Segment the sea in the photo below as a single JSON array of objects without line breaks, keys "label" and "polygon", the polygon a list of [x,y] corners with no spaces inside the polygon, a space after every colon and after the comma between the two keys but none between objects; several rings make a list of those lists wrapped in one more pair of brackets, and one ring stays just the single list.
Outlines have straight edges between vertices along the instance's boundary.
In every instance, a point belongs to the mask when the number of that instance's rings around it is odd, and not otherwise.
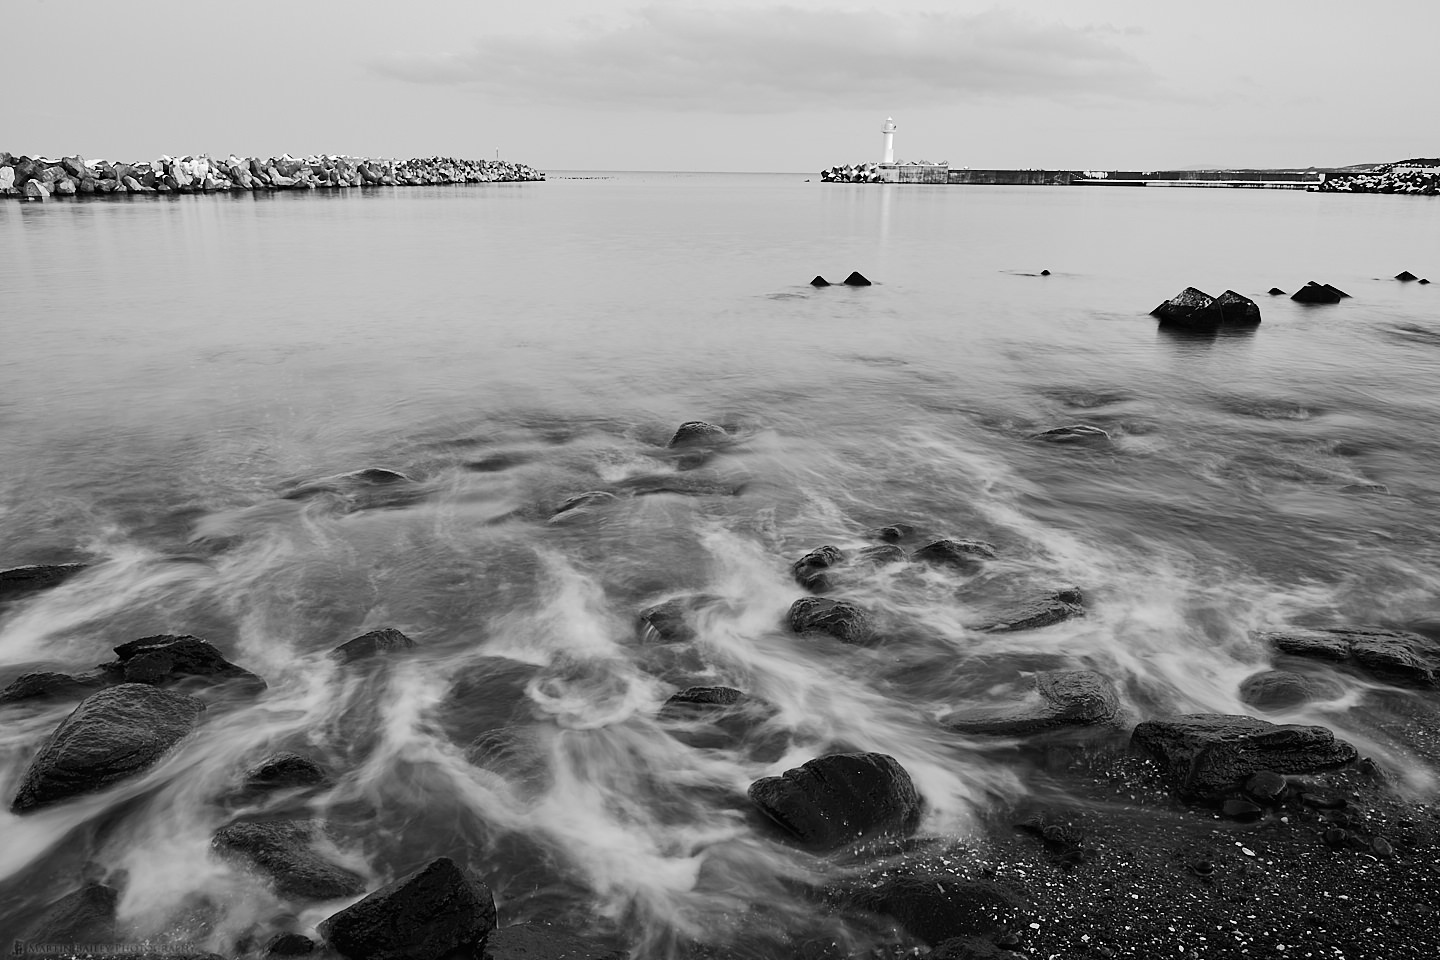
[{"label": "sea", "polygon": [[[1025,797],[1035,775],[1008,739],[951,733],[941,718],[1022,698],[1039,670],[1088,669],[1110,678],[1123,708],[1113,738],[1141,719],[1200,711],[1328,725],[1422,798],[1438,782],[1360,706],[1373,681],[1341,673],[1330,698],[1266,715],[1240,701],[1238,684],[1274,659],[1258,633],[1290,627],[1374,625],[1440,631],[1440,286],[1394,281],[1402,269],[1440,281],[1440,200],[1259,190],[825,184],[814,174],[553,172],[547,182],[0,204],[0,566],[83,561],[89,569],[54,589],[0,607],[0,687],[26,672],[92,670],[120,643],[161,634],[200,636],[269,685],[258,697],[200,690],[211,706],[198,729],[140,777],[22,816],[7,809],[27,765],[75,700],[0,706],[0,929],[9,943],[43,907],[90,879],[117,888],[121,939],[226,953],[284,931],[306,934],[347,902],[297,902],[210,845],[215,830],[235,820],[299,817],[327,823],[326,857],[378,886],[445,855],[475,870],[494,891],[502,924],[541,919],[665,957],[689,944],[718,950],[752,932],[758,911],[779,927],[816,909],[803,891],[851,867],[787,844],[746,799],[749,784],[827,754],[870,750],[898,759],[924,798],[923,835],[972,838],[987,812]],[[871,611],[878,639],[865,646],[790,631],[794,561],[825,544],[855,556],[892,524],[908,525],[903,550],[943,537],[989,542],[996,557],[964,571],[908,561],[846,570],[828,593]],[[1187,287],[1251,296],[1264,315],[1259,326],[1196,335],[1160,327],[1148,311]],[[246,769],[278,750],[310,756],[331,773],[324,788],[248,797],[238,787]],[[740,732],[661,708],[692,686],[732,686],[766,709]],[[1017,633],[984,630],[1017,605],[1065,586],[1083,591],[1086,615]],[[402,631],[414,648],[346,666],[330,650],[380,627]],[[693,636],[667,640],[639,622],[640,611],[677,598],[693,612]],[[717,424],[727,436],[700,456],[666,446],[685,421]],[[1351,295],[1337,305],[1303,305],[1283,296],[1314,279]],[[1102,429],[1085,443],[1053,443],[1036,435],[1075,424]]]}]

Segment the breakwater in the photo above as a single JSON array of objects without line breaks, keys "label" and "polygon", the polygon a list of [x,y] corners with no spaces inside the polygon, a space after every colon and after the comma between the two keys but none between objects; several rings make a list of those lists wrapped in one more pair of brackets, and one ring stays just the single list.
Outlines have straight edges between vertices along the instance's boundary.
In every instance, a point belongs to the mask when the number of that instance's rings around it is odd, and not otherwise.
[{"label": "breakwater", "polygon": [[470,160],[440,157],[399,160],[338,156],[243,158],[232,155],[220,161],[205,155],[128,163],[103,160],[88,161],[77,155],[56,160],[0,153],[0,195],[40,201],[53,197],[174,193],[413,186],[456,183],[543,181],[546,175],[525,164],[496,160]]},{"label": "breakwater", "polygon": [[1433,196],[1440,194],[1440,159],[1415,159],[1384,164],[1362,171],[1344,172],[1331,175],[1318,188],[1320,192],[1405,194]]}]

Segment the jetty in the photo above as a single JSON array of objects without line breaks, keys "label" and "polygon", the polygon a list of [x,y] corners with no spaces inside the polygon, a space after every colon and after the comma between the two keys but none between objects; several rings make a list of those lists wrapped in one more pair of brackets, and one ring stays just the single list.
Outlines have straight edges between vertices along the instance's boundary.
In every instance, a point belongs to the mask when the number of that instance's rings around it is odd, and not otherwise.
[{"label": "jetty", "polygon": [[0,151],[0,195],[38,201],[58,197],[245,191],[301,190],[415,186],[468,183],[543,181],[546,175],[525,164],[498,160],[471,160],[443,157],[396,160],[332,155],[261,157],[229,157],[219,160],[204,155],[136,162],[88,161],[78,155],[54,159],[15,156]]}]

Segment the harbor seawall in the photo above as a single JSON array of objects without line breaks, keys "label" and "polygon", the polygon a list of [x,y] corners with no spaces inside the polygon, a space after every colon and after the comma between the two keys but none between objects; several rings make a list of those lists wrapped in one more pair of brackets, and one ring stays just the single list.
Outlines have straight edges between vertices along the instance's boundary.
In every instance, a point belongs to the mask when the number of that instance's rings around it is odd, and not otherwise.
[{"label": "harbor seawall", "polygon": [[56,160],[13,155],[0,151],[0,195],[40,201],[53,197],[244,191],[297,190],[413,186],[454,183],[543,181],[546,175],[524,164],[497,160],[471,160],[438,157],[401,160],[338,156],[243,158],[232,155],[220,161],[205,155],[127,163],[103,160],[87,161],[77,155]]}]

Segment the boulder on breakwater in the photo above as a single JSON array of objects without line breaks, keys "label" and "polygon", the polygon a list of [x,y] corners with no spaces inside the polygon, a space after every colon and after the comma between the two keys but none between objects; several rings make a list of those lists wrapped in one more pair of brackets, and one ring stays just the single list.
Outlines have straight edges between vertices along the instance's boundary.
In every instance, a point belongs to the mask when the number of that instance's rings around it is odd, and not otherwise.
[{"label": "boulder on breakwater", "polygon": [[1366,172],[1329,174],[1315,189],[1319,192],[1346,193],[1375,193],[1421,195],[1431,196],[1440,195],[1440,158],[1418,158],[1379,165]]},{"label": "boulder on breakwater", "polygon": [[414,158],[403,160],[326,155],[241,158],[233,155],[221,160],[204,155],[175,158],[164,156],[152,161],[117,163],[105,160],[88,161],[78,156],[57,159],[18,157],[0,151],[0,195],[41,201],[52,196],[84,196],[174,193],[331,189],[435,185],[461,183],[544,181],[546,175],[525,164],[498,160],[471,160],[449,157]]}]

